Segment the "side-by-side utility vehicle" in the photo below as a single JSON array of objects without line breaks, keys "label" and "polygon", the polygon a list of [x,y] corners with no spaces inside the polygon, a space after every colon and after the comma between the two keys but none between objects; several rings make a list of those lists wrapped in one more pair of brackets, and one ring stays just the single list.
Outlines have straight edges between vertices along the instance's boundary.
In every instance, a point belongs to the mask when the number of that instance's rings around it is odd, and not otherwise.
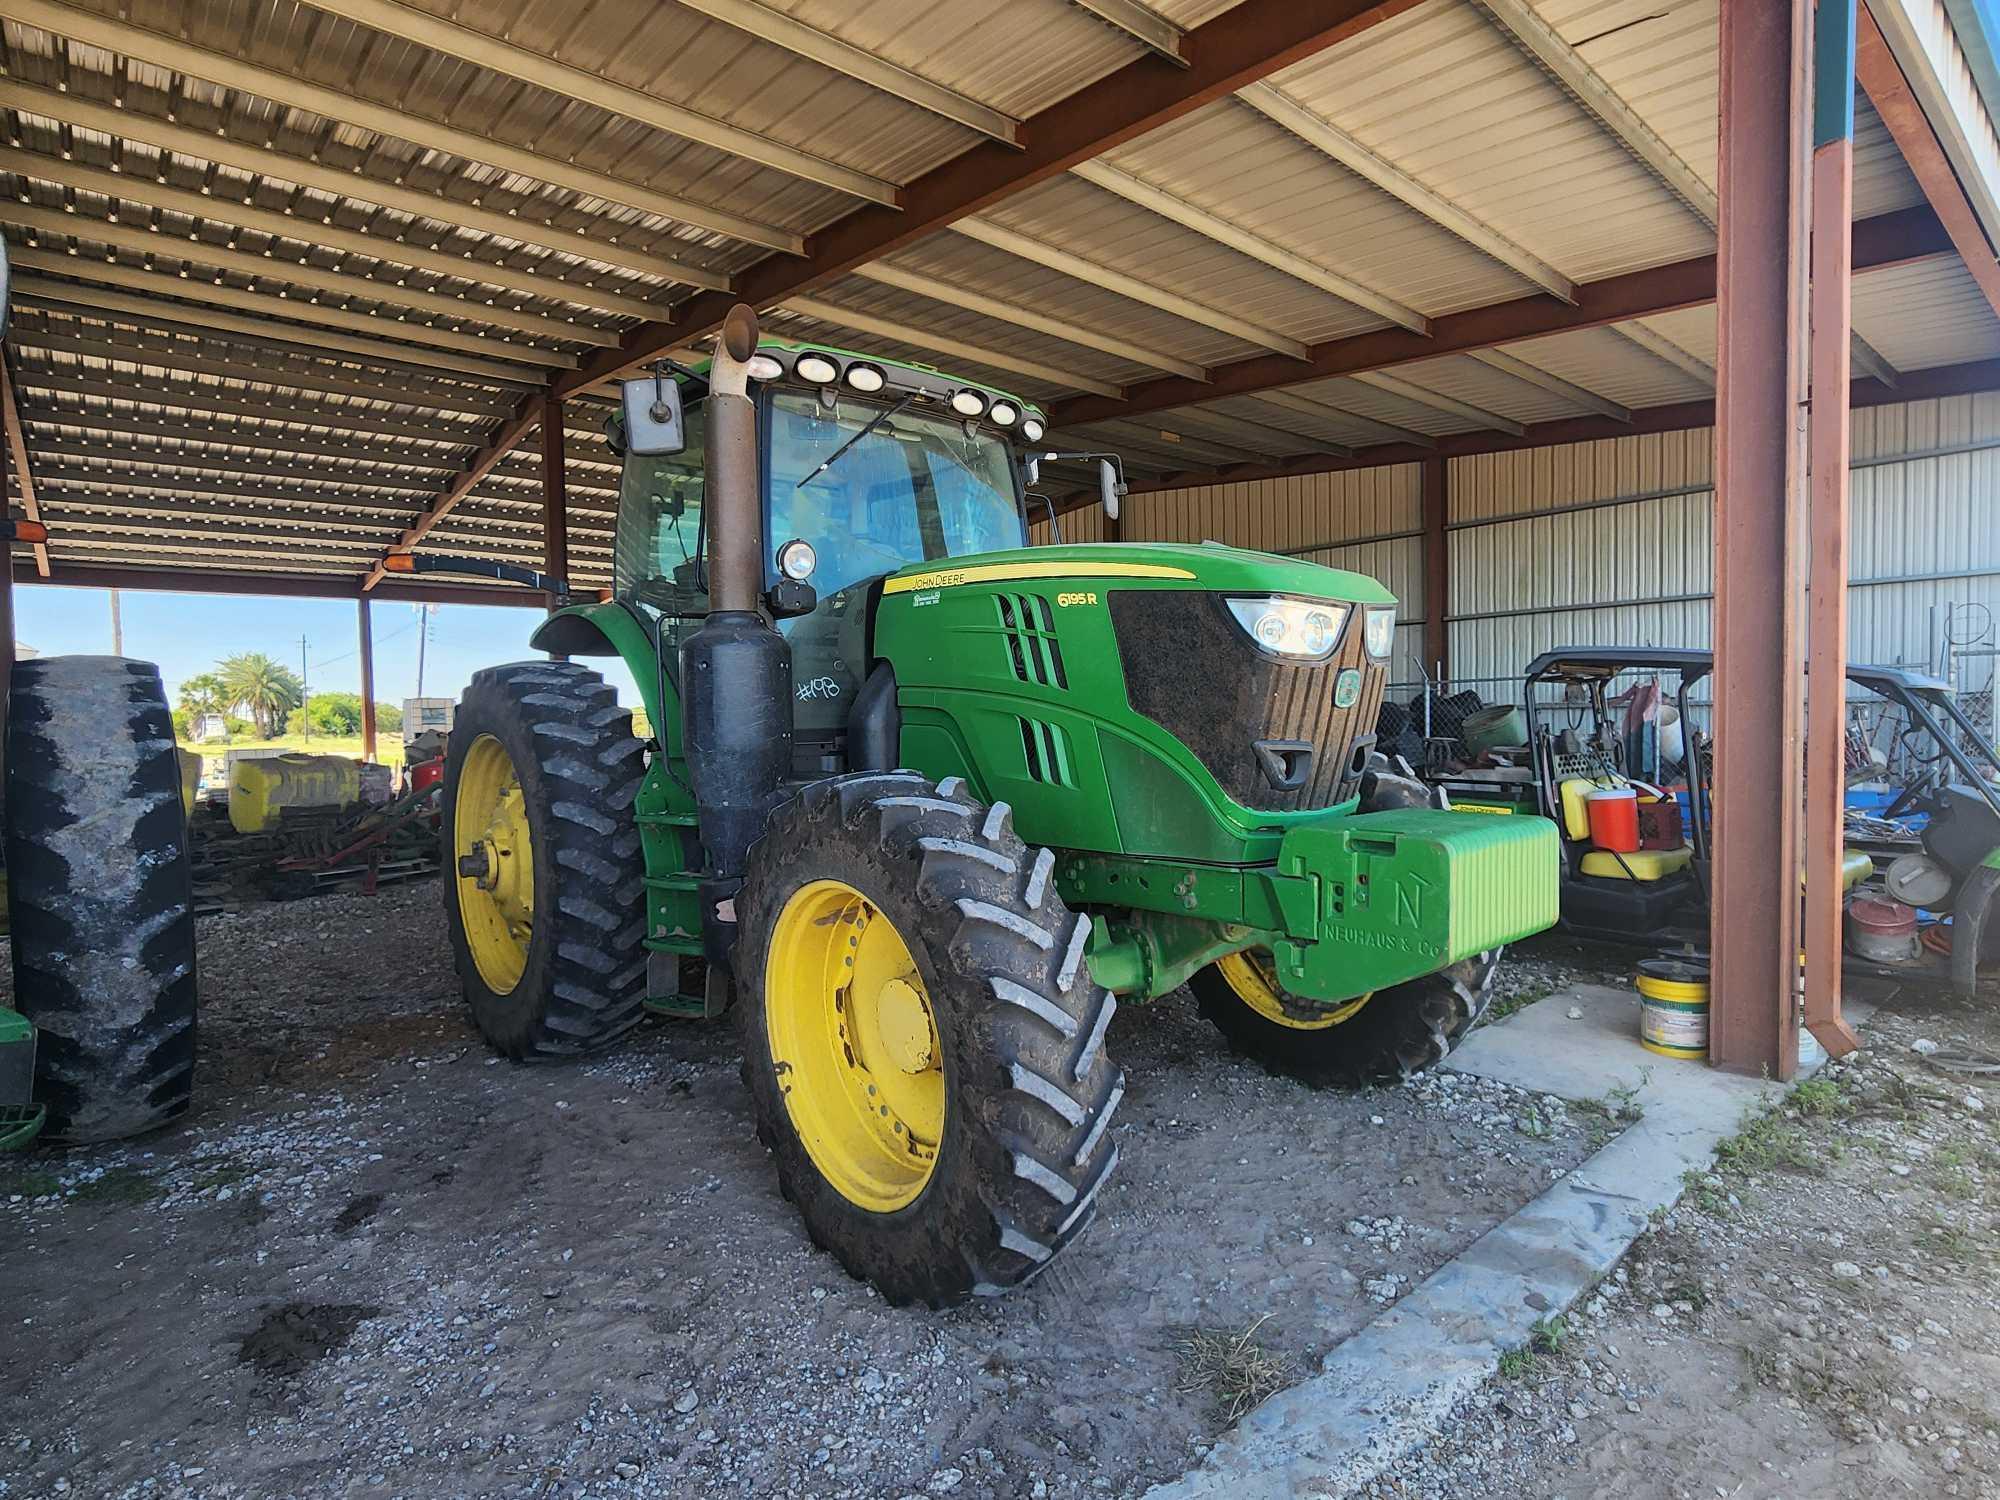
[{"label": "side-by-side utility vehicle", "polygon": [[[1483,1008],[1499,948],[1555,921],[1556,831],[1541,819],[1458,819],[1370,766],[1372,730],[1393,638],[1395,600],[1368,577],[1215,545],[1028,545],[1024,500],[1044,417],[1015,396],[916,365],[759,338],[753,313],[735,309],[706,365],[660,367],[626,383],[610,436],[624,456],[612,598],[559,610],[533,634],[541,659],[481,671],[458,706],[445,769],[446,903],[459,971],[478,1026],[497,1049],[520,1060],[569,1056],[611,1042],[650,1010],[698,1017],[737,1013],[757,1127],[813,1238],[892,1301],[939,1305],[1024,1282],[1085,1227],[1119,1151],[1110,1123],[1125,1086],[1105,1040],[1116,1002],[1154,1000],[1186,982],[1231,1043],[1275,1068],[1319,1080],[1395,1079],[1438,1060]],[[609,685],[570,658],[618,655],[636,678],[651,730],[643,741]]]}]

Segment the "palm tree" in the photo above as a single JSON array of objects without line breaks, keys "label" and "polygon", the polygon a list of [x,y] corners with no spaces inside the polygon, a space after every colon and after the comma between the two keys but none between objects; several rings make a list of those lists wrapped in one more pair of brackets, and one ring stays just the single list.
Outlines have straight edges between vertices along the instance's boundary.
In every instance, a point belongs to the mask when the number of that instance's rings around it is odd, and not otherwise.
[{"label": "palm tree", "polygon": [[225,713],[231,705],[223,682],[216,673],[210,672],[196,675],[185,680],[180,686],[178,698],[179,706],[196,722],[210,715]]},{"label": "palm tree", "polygon": [[256,725],[260,736],[270,739],[291,709],[301,706],[302,685],[298,677],[282,664],[262,653],[243,653],[226,658],[219,663],[218,674],[228,703],[247,712]]}]

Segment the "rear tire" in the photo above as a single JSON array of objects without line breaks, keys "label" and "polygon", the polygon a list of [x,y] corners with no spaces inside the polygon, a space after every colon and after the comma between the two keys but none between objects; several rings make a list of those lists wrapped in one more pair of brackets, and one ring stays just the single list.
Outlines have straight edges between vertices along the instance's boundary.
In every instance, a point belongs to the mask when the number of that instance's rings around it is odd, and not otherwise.
[{"label": "rear tire", "polygon": [[[765,837],[752,849],[741,895],[736,970],[747,1083],[761,1140],[774,1153],[782,1192],[798,1207],[812,1240],[894,1304],[947,1305],[1026,1282],[1085,1229],[1118,1154],[1107,1129],[1125,1083],[1105,1053],[1104,1032],[1116,1003],[1091,981],[1083,959],[1089,919],[1069,913],[1052,886],[1053,855],[1026,847],[1011,831],[1004,803],[987,809],[971,800],[956,777],[935,787],[913,772],[853,774],[816,783],[774,814]],[[941,1130],[926,1172],[909,1178],[899,1206],[868,1207],[837,1185],[846,1161],[823,1124],[842,1094],[881,1075],[885,1097],[906,1086],[865,1031],[870,964],[803,963],[797,957],[832,923],[837,933],[879,920],[891,923],[913,966],[931,1031],[913,1050],[940,1073]],[[800,1046],[797,1017],[825,1017],[847,1055]],[[848,905],[808,920],[828,889]],[[905,1050],[901,1070],[918,1072]]]},{"label": "rear tire", "polygon": [[[477,672],[455,711],[441,790],[445,908],[456,965],[476,1027],[497,1052],[519,1061],[559,1060],[603,1048],[642,1020],[646,962],[644,869],[633,803],[643,776],[643,744],[632,735],[631,714],[597,673],[573,663],[529,661]],[[506,880],[491,890],[460,870],[465,857],[505,872]],[[512,809],[503,829],[491,817],[504,803]]]},{"label": "rear tire", "polygon": [[7,862],[16,1004],[38,1030],[36,1097],[48,1107],[47,1138],[80,1142],[113,1140],[157,1128],[189,1110],[193,1095],[197,976],[186,825],[173,727],[157,666],[123,657],[36,658],[13,665],[6,759]]},{"label": "rear tire", "polygon": [[1200,970],[1188,983],[1201,1013],[1219,1029],[1234,1051],[1259,1063],[1269,1072],[1317,1087],[1350,1087],[1399,1083],[1440,1063],[1486,1011],[1492,1000],[1494,980],[1502,950],[1495,949],[1449,966],[1433,974],[1376,992],[1345,1020],[1315,1029],[1286,1025],[1263,1015],[1241,996],[1217,963]]}]

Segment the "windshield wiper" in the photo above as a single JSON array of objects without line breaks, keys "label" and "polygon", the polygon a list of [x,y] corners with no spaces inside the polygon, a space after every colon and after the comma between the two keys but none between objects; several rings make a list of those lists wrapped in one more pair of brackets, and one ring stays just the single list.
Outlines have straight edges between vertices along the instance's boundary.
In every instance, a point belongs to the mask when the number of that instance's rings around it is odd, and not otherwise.
[{"label": "windshield wiper", "polygon": [[841,457],[885,422],[905,409],[915,401],[917,393],[912,392],[893,407],[885,409],[865,425],[816,468],[809,472],[795,487],[795,492],[827,472]]}]

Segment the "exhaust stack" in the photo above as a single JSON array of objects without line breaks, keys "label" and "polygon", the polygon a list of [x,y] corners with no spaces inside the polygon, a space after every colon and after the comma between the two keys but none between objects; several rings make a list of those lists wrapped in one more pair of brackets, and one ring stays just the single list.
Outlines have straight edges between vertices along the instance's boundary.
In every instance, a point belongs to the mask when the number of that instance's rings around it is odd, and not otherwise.
[{"label": "exhaust stack", "polygon": [[711,964],[727,967],[736,937],[734,898],[742,880],[748,848],[761,835],[791,765],[792,718],[790,646],[757,609],[764,585],[765,558],[755,405],[748,393],[748,363],[759,340],[756,314],[740,303],[728,313],[715,353],[707,401],[706,483],[710,609],[701,626],[684,641],[681,656],[686,748],[706,866],[702,880],[705,954]]}]

